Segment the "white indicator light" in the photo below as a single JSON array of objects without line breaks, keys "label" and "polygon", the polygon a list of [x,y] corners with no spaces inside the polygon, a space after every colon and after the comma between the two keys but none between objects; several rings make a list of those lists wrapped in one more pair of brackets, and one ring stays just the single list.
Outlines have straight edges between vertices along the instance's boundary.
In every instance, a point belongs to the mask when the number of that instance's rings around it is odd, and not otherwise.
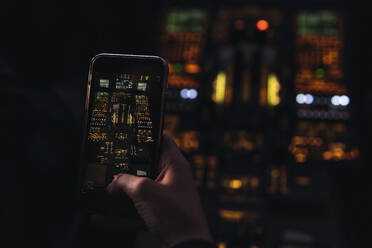
[{"label": "white indicator light", "polygon": [[296,96],[296,100],[298,104],[304,104],[306,99],[305,95],[303,94],[299,94]]},{"label": "white indicator light", "polygon": [[347,106],[350,102],[350,100],[348,96],[344,95],[343,95],[339,97],[339,104],[343,106]]},{"label": "white indicator light", "polygon": [[189,89],[191,90],[188,90],[187,94],[190,99],[195,99],[196,98],[198,94],[197,90],[193,89]]},{"label": "white indicator light", "polygon": [[180,91],[180,95],[183,99],[187,99],[188,97],[188,91],[189,93],[188,89],[183,89]]},{"label": "white indicator light", "polygon": [[335,106],[341,105],[340,104],[340,96],[335,95],[335,97],[334,95],[331,99],[331,103]]},{"label": "white indicator light", "polygon": [[305,97],[304,102],[307,104],[312,104],[314,100],[314,98],[311,94],[307,94],[303,97]]}]

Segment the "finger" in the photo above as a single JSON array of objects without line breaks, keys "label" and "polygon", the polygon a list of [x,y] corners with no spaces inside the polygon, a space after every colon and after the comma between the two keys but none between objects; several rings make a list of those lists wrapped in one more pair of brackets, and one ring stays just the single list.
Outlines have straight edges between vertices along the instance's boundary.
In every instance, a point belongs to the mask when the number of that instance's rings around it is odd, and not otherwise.
[{"label": "finger", "polygon": [[134,202],[146,197],[146,195],[152,192],[157,187],[156,183],[152,180],[148,178],[144,177],[138,177],[133,175],[127,174],[121,173],[123,174],[119,174],[117,178],[107,186],[107,191],[112,194],[122,195],[125,194],[129,196]]},{"label": "finger", "polygon": [[178,149],[177,145],[171,136],[171,135],[166,132],[164,132],[162,138],[162,145],[163,151],[170,151],[178,153],[180,153],[179,149]]},{"label": "finger", "polygon": [[165,133],[163,135],[163,142],[161,158],[163,166],[167,164],[168,162],[171,163],[187,163],[187,160],[186,160],[174,141],[169,134]]},{"label": "finger", "polygon": [[145,226],[144,222],[140,219],[126,217],[110,216],[99,214],[95,214],[90,217],[90,222],[94,227],[102,229],[113,229],[120,230],[139,229],[143,229],[146,227]]},{"label": "finger", "polygon": [[181,152],[178,148],[176,144],[169,134],[165,133],[163,135],[163,147],[161,159],[160,163],[161,171],[157,180],[158,181],[160,180],[167,183],[171,181],[176,181],[180,179],[180,177],[186,177],[188,181],[192,175],[191,168],[188,162]]}]

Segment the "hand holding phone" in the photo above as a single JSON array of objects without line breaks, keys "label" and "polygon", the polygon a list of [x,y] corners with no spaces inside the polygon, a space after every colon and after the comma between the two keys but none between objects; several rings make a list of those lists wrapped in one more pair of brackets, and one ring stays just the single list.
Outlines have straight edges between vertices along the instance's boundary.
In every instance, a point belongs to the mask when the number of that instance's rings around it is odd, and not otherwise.
[{"label": "hand holding phone", "polygon": [[[193,178],[191,168],[189,164],[177,147],[175,143],[168,134],[163,134],[162,154],[160,162],[160,173],[155,180],[135,176],[128,174],[121,174],[107,187],[108,193],[121,197],[127,195],[133,200],[134,205],[149,231],[157,235],[163,241],[164,247],[171,247],[176,244],[186,241],[197,240],[212,243],[212,239],[201,205],[199,197],[193,183]],[[92,221],[97,226],[109,228],[131,229],[142,224],[137,220],[125,218],[119,219],[101,215],[94,215]]]},{"label": "hand holding phone", "polygon": [[155,178],[159,161],[161,138],[163,123],[164,95],[167,79],[168,67],[166,62],[161,57],[151,56],[107,54],[99,54],[92,59],[89,72],[85,111],[85,120],[83,144],[82,148],[80,194],[86,209],[95,212],[109,212],[113,210],[110,206],[115,206],[117,201],[106,194],[106,186],[112,182],[119,174],[126,173],[141,177]]},{"label": "hand holding phone", "polygon": [[[149,230],[161,237],[164,243],[168,247],[180,242],[195,239],[211,242],[212,240],[196,189],[194,188],[191,168],[169,135],[162,135],[164,100],[164,93],[166,86],[168,68],[166,62],[159,57],[126,55],[100,54],[93,59],[90,68],[87,93],[85,131],[82,153],[82,180],[80,186],[80,195],[83,200],[85,208],[90,212],[96,225],[109,228],[134,227],[141,223],[137,221],[142,219]],[[116,212],[121,212],[121,217],[116,216]],[[160,147],[164,137],[162,153]],[[131,205],[135,211],[127,210]],[[137,212],[140,216],[134,216],[133,212]],[[130,200],[134,204],[128,204]]]}]

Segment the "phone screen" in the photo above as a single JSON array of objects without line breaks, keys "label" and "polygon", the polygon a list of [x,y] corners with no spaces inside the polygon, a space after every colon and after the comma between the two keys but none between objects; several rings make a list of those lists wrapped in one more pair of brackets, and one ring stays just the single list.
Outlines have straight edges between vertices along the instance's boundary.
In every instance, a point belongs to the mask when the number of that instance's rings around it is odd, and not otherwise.
[{"label": "phone screen", "polygon": [[164,89],[166,74],[163,61],[157,57],[140,57],[132,56],[128,57],[116,56],[102,56],[95,60],[91,67],[90,77],[88,87],[88,92],[84,157],[85,166],[84,185],[85,190],[92,190],[105,187],[120,173],[129,173],[137,176],[152,177],[158,160],[163,111]]}]

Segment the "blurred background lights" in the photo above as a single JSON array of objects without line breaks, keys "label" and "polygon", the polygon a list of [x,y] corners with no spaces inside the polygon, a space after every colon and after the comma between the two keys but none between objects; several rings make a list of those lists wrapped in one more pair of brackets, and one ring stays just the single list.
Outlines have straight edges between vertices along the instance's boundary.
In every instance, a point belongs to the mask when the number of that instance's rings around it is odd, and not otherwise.
[{"label": "blurred background lights", "polygon": [[303,94],[298,94],[296,97],[296,102],[300,104],[304,104],[305,102],[305,95]]},{"label": "blurred background lights", "polygon": [[345,106],[349,105],[350,101],[350,98],[348,96],[344,95],[340,96],[336,95],[332,97],[331,100],[332,105],[337,106]]},{"label": "blurred background lights", "polygon": [[306,94],[305,97],[305,103],[308,104],[312,104],[314,100],[314,97],[310,94]]},{"label": "blurred background lights", "polygon": [[234,25],[235,29],[239,30],[243,30],[245,27],[245,22],[242,20],[236,20],[234,23]]},{"label": "blurred background lights", "polygon": [[256,25],[257,29],[261,31],[265,31],[269,28],[269,24],[266,20],[262,19],[258,21],[257,21]]},{"label": "blurred background lights", "polygon": [[188,89],[183,89],[180,91],[180,95],[183,99],[187,99],[188,98],[187,93],[188,95]]},{"label": "blurred background lights", "polygon": [[212,100],[218,104],[223,104],[225,100],[226,88],[226,72],[222,71],[219,71],[217,75],[215,80],[213,83],[214,92],[212,96]]},{"label": "blurred background lights", "polygon": [[319,68],[317,69],[316,69],[315,73],[316,77],[320,78],[324,77],[325,73],[325,70],[323,68]]},{"label": "blurred background lights", "polygon": [[193,74],[200,73],[201,69],[199,65],[194,63],[188,63],[190,64],[185,64],[185,69],[184,67],[186,73]]},{"label": "blurred background lights", "polygon": [[198,94],[197,90],[193,89],[182,89],[180,92],[180,94],[181,98],[186,99],[193,99],[197,98]]},{"label": "blurred background lights", "polygon": [[182,64],[178,63],[177,63],[172,67],[174,67],[174,71],[176,72],[180,72],[184,69],[183,68]]},{"label": "blurred background lights", "polygon": [[340,105],[345,106],[347,106],[350,102],[350,100],[348,96],[344,95],[341,95],[339,99]]},{"label": "blurred background lights", "polygon": [[279,93],[281,86],[277,77],[275,74],[271,73],[268,77],[267,96],[267,103],[271,106],[275,106],[279,104],[280,102],[280,97]]},{"label": "blurred background lights", "polygon": [[195,99],[196,98],[198,94],[196,90],[194,89],[190,89],[190,91],[189,89],[187,93],[188,97],[188,98],[193,99]]},{"label": "blurred background lights", "polygon": [[336,106],[340,105],[339,104],[339,99],[340,97],[336,95],[337,96],[333,96],[331,99],[331,103]]},{"label": "blurred background lights", "polygon": [[312,104],[314,102],[314,98],[313,95],[309,94],[303,94],[301,93],[296,96],[296,102],[299,104]]}]

